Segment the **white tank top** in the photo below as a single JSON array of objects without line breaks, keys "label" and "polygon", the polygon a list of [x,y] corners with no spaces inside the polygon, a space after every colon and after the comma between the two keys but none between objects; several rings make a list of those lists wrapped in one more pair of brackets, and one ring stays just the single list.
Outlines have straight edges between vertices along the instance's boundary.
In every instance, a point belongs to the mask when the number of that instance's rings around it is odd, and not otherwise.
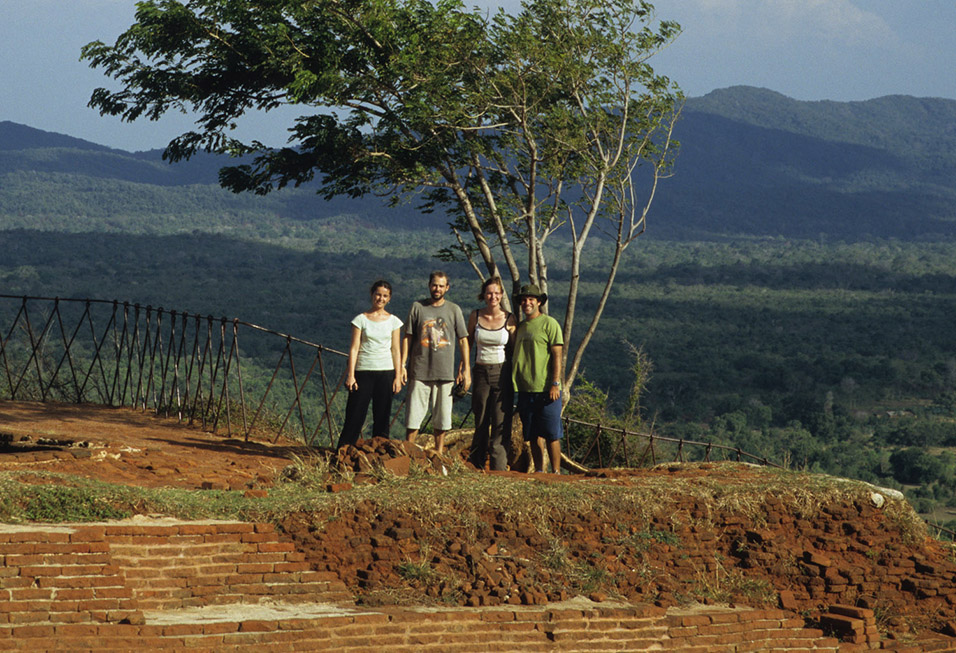
[{"label": "white tank top", "polygon": [[480,323],[476,323],[475,332],[476,354],[476,364],[488,365],[504,363],[506,359],[506,346],[509,340],[509,333],[506,327],[507,323],[498,329],[491,330],[483,328]]}]

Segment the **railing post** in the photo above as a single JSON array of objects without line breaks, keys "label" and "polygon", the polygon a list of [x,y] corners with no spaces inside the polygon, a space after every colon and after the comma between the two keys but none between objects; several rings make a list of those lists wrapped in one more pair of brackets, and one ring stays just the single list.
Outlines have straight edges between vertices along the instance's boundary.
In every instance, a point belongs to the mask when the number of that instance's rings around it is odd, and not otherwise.
[{"label": "railing post", "polygon": [[[320,379],[322,384],[323,399],[326,406],[324,414],[327,423],[329,439],[329,447],[334,446],[333,437],[333,427],[331,419],[330,402],[328,394],[327,379],[324,365],[324,361],[321,355],[321,350],[319,350]],[[315,440],[318,432],[318,427],[311,438]],[[317,423],[321,424],[321,416]]]},{"label": "railing post", "polygon": [[600,422],[595,427],[596,432],[595,435],[595,440],[597,448],[597,452],[599,464],[600,467],[604,467],[601,443],[602,428]]},{"label": "railing post", "polygon": [[[115,360],[115,374],[113,388],[110,392],[111,397],[118,393],[120,405],[126,405],[127,392],[133,394],[130,386],[132,375],[131,367],[132,359],[130,343],[133,337],[129,330],[129,310],[130,306],[128,302],[123,302],[123,325],[118,339],[114,339]],[[114,300],[113,309],[113,320],[115,320],[118,307]],[[127,362],[125,376],[123,372],[123,360],[125,354]]]},{"label": "railing post", "polygon": [[[190,386],[193,379],[193,372],[196,365],[197,355],[199,351],[199,332],[201,324],[201,316],[197,314],[193,316],[193,344],[192,349],[187,367],[185,386],[186,395],[184,399],[184,403],[188,416],[187,423],[191,424],[194,418],[196,400],[193,395],[199,391],[200,383],[197,379],[196,385],[196,389],[191,391]],[[200,376],[197,372],[197,377]]]},{"label": "railing post", "polygon": [[235,353],[236,372],[238,385],[241,416],[244,436],[247,442],[249,438],[249,431],[246,416],[245,395],[243,386],[242,371],[241,367],[238,329],[239,323],[238,319],[233,318],[233,345]]},{"label": "railing post", "polygon": [[[58,312],[58,324],[63,341],[64,353],[61,357],[54,372],[53,378],[55,379],[65,359],[68,362],[73,383],[73,394],[75,403],[81,402],[78,395],[78,379],[76,374],[76,370],[72,356],[71,348],[83,318],[81,317],[69,340],[66,337],[66,330],[64,326],[62,316]],[[87,311],[89,306],[87,302],[86,309]]]},{"label": "railing post", "polygon": [[231,352],[227,355],[225,349],[226,330],[225,327],[227,319],[223,316],[220,320],[219,341],[219,347],[217,357],[217,370],[224,361],[222,384],[219,394],[219,399],[216,406],[215,415],[215,419],[212,430],[215,432],[218,427],[219,419],[223,411],[223,405],[225,405],[226,423],[227,434],[231,435],[231,415],[229,403],[228,377],[231,359]]}]

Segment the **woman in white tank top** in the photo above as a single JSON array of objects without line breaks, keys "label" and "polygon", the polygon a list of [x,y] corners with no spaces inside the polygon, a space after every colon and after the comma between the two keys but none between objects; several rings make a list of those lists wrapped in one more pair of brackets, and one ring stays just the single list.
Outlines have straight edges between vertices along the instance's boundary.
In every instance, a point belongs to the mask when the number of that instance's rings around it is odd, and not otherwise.
[{"label": "woman in white tank top", "polygon": [[479,299],[485,301],[485,307],[472,312],[469,318],[468,330],[470,344],[477,354],[473,373],[472,406],[475,422],[475,431],[469,457],[471,463],[483,470],[490,454],[492,470],[506,470],[508,465],[506,443],[510,441],[513,394],[510,366],[511,346],[517,323],[513,315],[500,307],[504,292],[501,278],[495,277],[484,281]]},{"label": "woman in white tank top", "polygon": [[388,437],[392,396],[400,391],[402,386],[400,359],[400,329],[404,323],[385,309],[391,298],[391,286],[385,279],[374,282],[370,290],[370,309],[356,316],[351,323],[351,342],[347,364],[345,386],[348,391],[345,419],[337,446],[355,445],[361,433],[371,403],[373,412],[372,437]]}]

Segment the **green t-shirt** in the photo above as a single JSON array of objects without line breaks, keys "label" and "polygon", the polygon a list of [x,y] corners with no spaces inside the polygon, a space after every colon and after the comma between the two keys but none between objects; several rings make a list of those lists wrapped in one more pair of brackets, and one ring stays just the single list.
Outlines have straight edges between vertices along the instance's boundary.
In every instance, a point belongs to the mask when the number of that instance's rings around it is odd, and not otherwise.
[{"label": "green t-shirt", "polygon": [[548,315],[542,314],[531,320],[523,320],[517,327],[512,365],[514,388],[520,392],[544,392],[549,389],[551,382],[551,347],[555,345],[563,345],[563,336],[559,323]]}]

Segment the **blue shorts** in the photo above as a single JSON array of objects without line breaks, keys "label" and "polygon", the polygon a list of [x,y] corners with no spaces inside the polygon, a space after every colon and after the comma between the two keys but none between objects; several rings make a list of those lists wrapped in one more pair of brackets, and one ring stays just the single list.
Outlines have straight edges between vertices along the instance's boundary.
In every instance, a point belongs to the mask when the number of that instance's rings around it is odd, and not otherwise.
[{"label": "blue shorts", "polygon": [[517,392],[517,412],[522,422],[524,441],[532,441],[538,437],[542,437],[549,441],[555,441],[563,438],[563,423],[561,418],[562,402],[560,398],[553,401],[549,398],[548,392]]}]

